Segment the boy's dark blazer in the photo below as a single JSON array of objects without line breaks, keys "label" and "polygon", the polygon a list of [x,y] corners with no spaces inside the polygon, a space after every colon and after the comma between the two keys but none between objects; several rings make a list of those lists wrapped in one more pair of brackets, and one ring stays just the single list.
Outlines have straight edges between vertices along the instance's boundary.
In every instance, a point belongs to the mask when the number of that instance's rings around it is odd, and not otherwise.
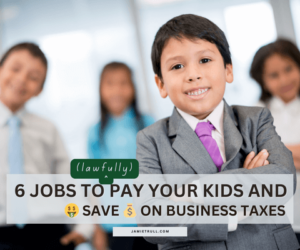
[{"label": "boy's dark blazer", "polygon": [[[222,169],[218,174],[294,174],[294,187],[296,187],[296,172],[291,152],[286,148],[277,134],[273,125],[273,118],[268,109],[257,107],[235,106],[228,106],[224,99],[224,134],[225,152],[227,161],[223,164]],[[208,153],[195,133],[174,107],[172,116],[161,120],[139,132],[137,136],[137,158],[140,167],[139,174],[217,174],[217,169]],[[298,249],[299,245],[292,228],[290,224],[239,224],[236,231],[228,232],[228,224],[188,224],[188,237],[145,237],[148,242],[159,244],[162,250],[173,249],[180,250],[187,249],[223,250],[227,249],[232,250],[272,250],[276,249],[285,250]],[[270,165],[249,170],[242,168],[246,156],[253,150],[256,154],[263,149],[268,149]]]}]

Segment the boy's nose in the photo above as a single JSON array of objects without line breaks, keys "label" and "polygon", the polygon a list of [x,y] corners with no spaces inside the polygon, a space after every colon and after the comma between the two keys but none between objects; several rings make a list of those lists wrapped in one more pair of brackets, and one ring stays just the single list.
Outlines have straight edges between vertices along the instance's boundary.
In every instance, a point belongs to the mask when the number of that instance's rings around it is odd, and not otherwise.
[{"label": "boy's nose", "polygon": [[27,74],[21,73],[19,74],[18,74],[16,78],[18,83],[23,85],[25,83],[27,78]]},{"label": "boy's nose", "polygon": [[202,74],[201,70],[200,70],[198,65],[189,65],[191,66],[187,66],[186,75],[186,81],[191,82],[199,80],[202,78]]},{"label": "boy's nose", "polygon": [[198,81],[200,79],[199,75],[198,77],[190,77],[188,81],[191,82],[197,79]]}]

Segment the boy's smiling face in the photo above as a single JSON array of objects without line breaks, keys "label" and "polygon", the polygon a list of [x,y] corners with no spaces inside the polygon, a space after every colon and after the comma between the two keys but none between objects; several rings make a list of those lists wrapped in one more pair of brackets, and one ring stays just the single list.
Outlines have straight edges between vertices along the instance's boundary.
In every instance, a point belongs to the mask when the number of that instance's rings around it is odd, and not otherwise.
[{"label": "boy's smiling face", "polygon": [[40,59],[31,55],[31,53],[25,49],[15,51],[11,52],[0,68],[0,100],[13,112],[15,112],[19,109],[31,98],[38,95],[42,91],[42,87],[46,74],[47,69]]},{"label": "boy's smiling face", "polygon": [[221,101],[224,95],[226,82],[231,83],[233,79],[232,64],[227,64],[225,69],[223,58],[216,45],[205,40],[199,39],[192,40],[185,38],[178,40],[174,38],[170,38],[167,42],[162,52],[161,59],[161,65],[162,79],[156,75],[155,80],[161,95],[164,99],[169,96],[174,105],[181,110],[200,119],[206,118],[216,107]]}]

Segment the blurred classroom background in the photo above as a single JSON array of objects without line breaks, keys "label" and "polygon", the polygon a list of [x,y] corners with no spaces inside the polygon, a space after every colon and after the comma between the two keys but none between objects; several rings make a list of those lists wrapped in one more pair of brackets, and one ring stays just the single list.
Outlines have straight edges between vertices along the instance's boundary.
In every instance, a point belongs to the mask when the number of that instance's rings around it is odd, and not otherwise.
[{"label": "blurred classroom background", "polygon": [[45,53],[49,61],[49,70],[44,90],[41,95],[30,102],[27,107],[31,111],[54,122],[57,126],[65,142],[71,158],[86,158],[87,130],[92,124],[96,123],[99,117],[99,78],[102,67],[107,63],[113,61],[121,61],[127,63],[133,69],[135,82],[138,94],[138,102],[140,110],[153,116],[156,120],[171,115],[173,106],[169,99],[162,99],[159,95],[154,79],[150,55],[152,43],[156,32],[163,23],[177,15],[191,13],[203,16],[213,21],[225,32],[230,44],[233,62],[235,79],[233,84],[227,85],[225,96],[226,101],[230,104],[251,105],[256,103],[260,94],[260,90],[256,83],[249,78],[249,67],[255,52],[261,46],[273,41],[278,37],[284,37],[296,42],[300,47],[300,0],[194,0],[42,0],[0,0],[0,54],[17,42],[30,41],[37,43]]}]

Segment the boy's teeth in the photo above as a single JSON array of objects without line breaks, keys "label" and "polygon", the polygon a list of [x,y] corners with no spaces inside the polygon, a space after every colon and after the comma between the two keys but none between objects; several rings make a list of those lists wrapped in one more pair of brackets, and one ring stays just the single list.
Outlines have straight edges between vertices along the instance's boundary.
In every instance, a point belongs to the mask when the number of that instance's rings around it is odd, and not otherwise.
[{"label": "boy's teeth", "polygon": [[209,89],[205,88],[207,89],[200,89],[197,91],[192,92],[188,92],[188,95],[199,95],[207,91]]}]

